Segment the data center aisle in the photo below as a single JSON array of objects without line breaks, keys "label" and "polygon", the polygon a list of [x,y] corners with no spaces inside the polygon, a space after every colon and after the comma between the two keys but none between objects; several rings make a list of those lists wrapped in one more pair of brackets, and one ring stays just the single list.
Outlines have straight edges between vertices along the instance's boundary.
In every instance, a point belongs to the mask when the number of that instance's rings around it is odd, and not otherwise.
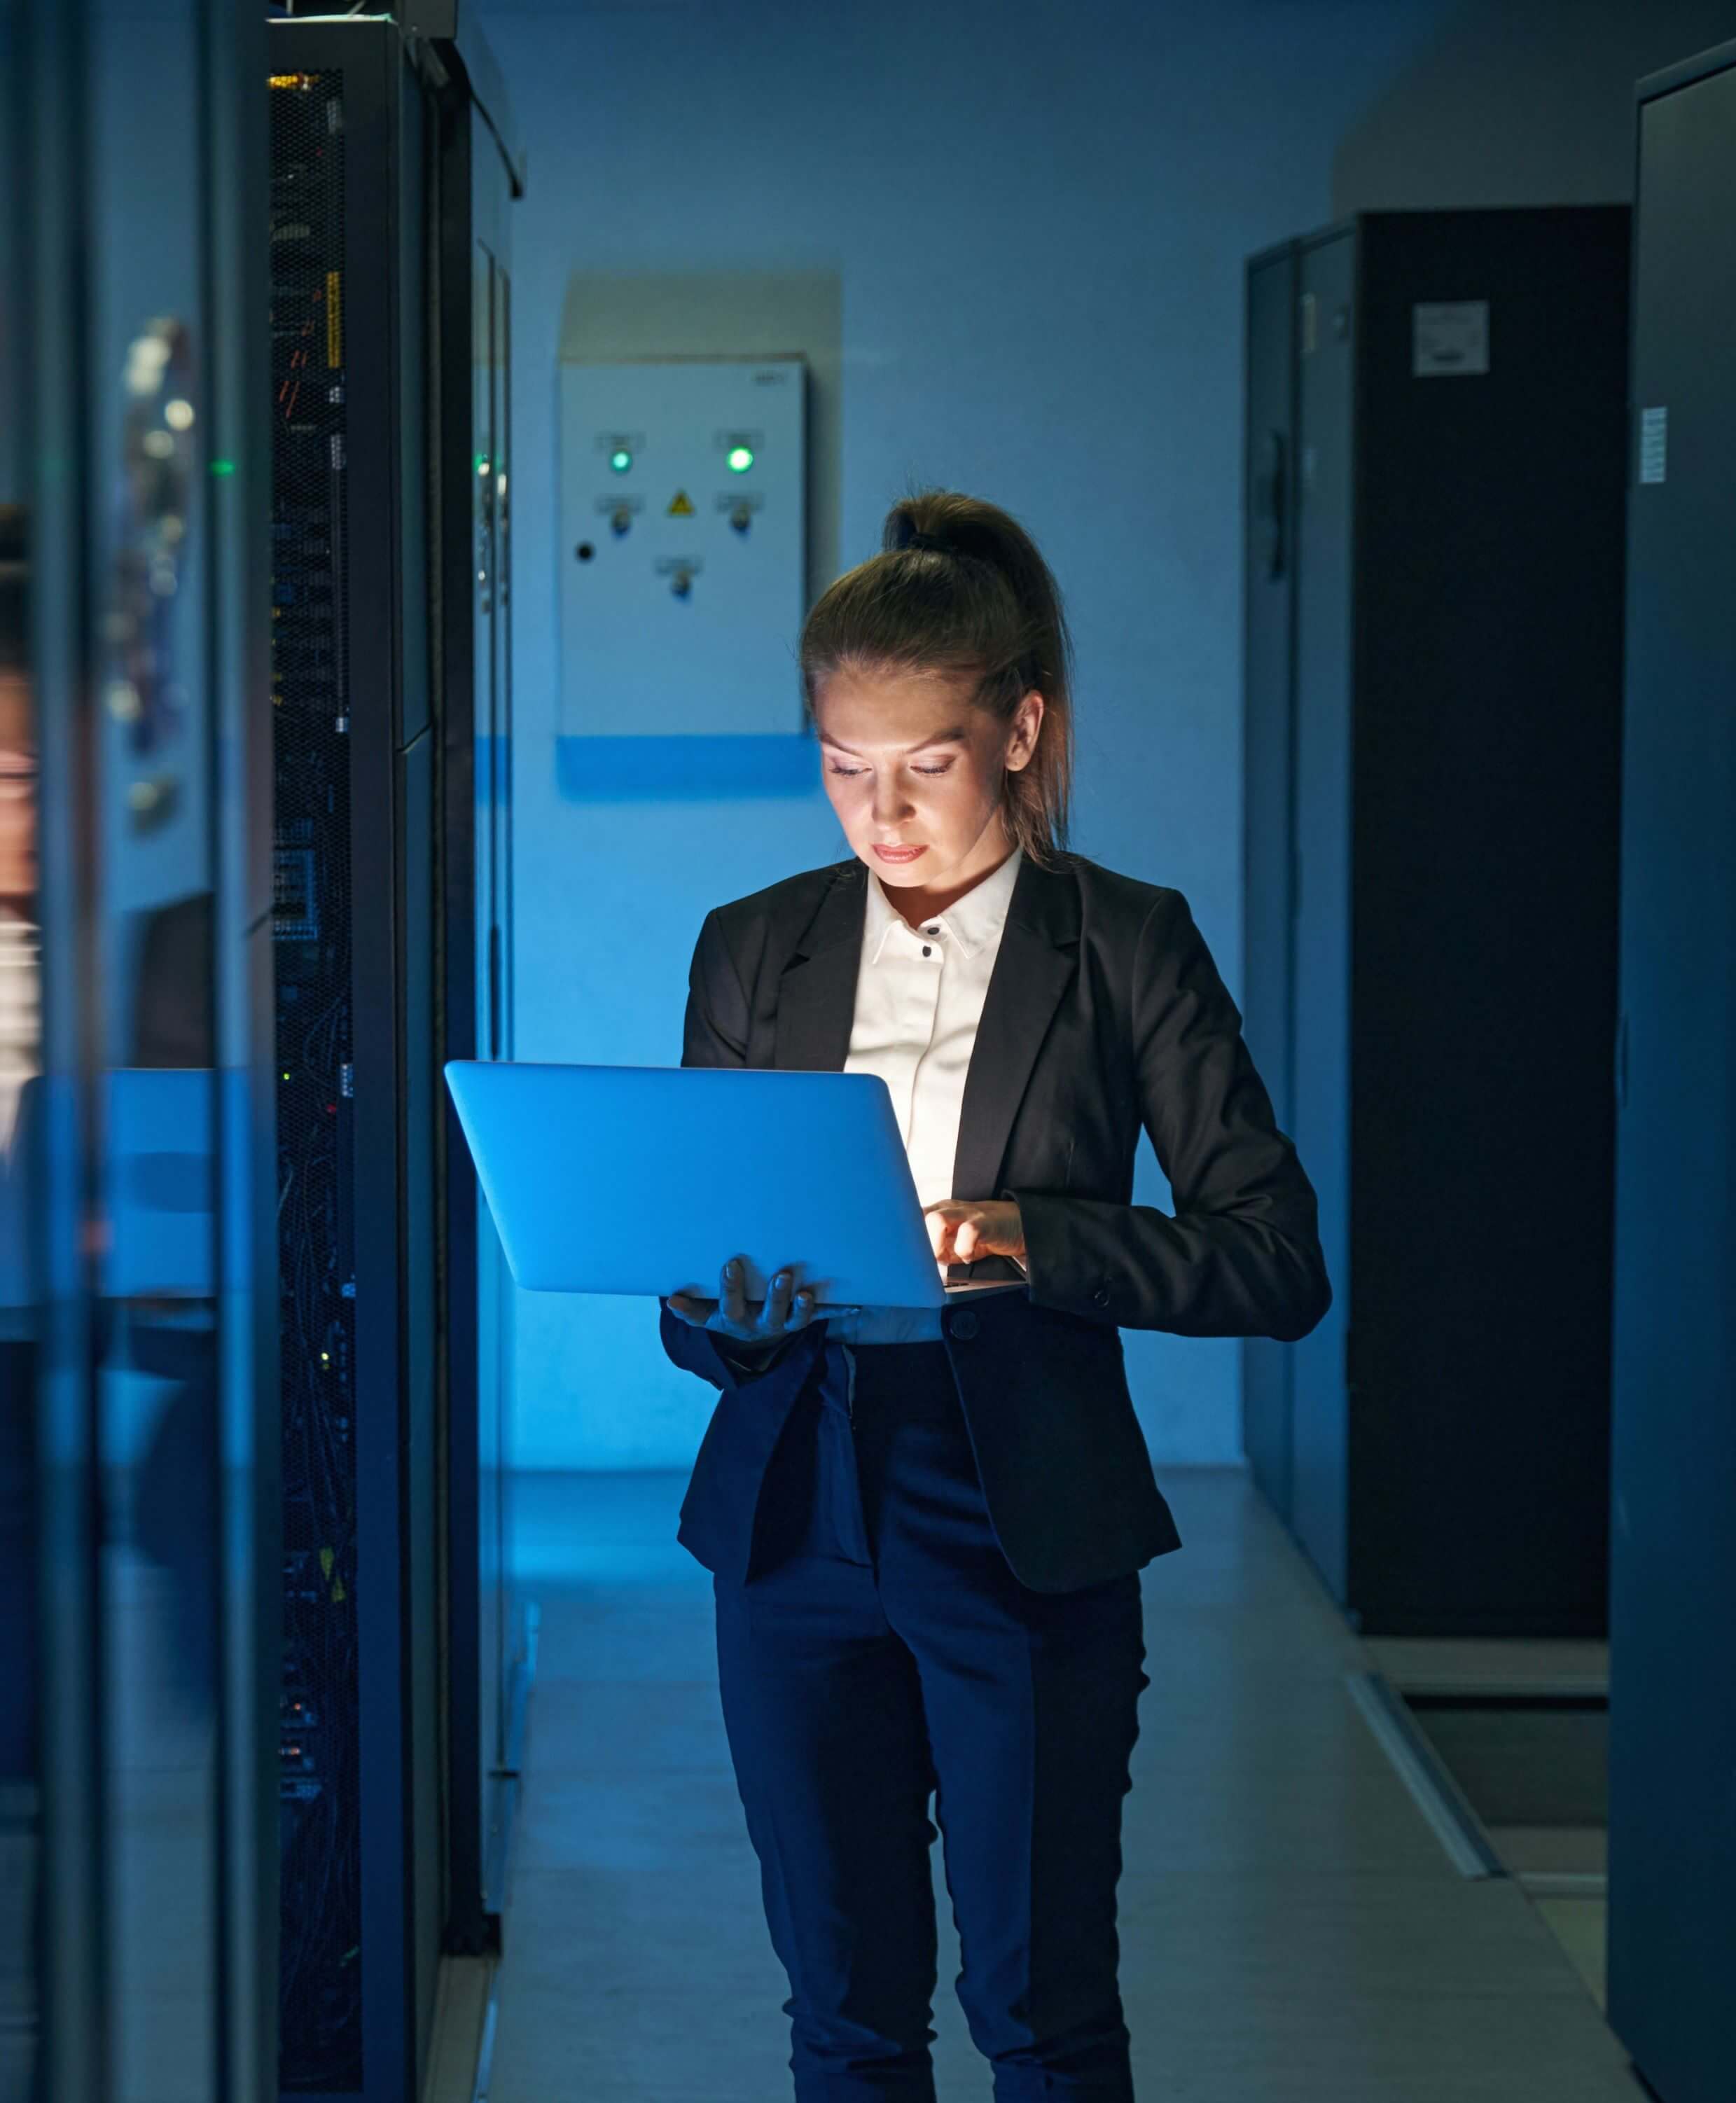
[{"label": "data center aisle", "polygon": [[[1141,2103],[1639,2103],[1644,2094],[1587,1985],[1517,1881],[1459,1874],[1349,1691],[1378,1660],[1351,1632],[1285,1532],[1239,1470],[1165,1468],[1162,1478],[1187,1545],[1143,1572],[1148,1660],[1121,1883],[1121,1978]],[[543,2103],[580,2093],[593,2103],[764,2103],[790,2093],[785,1977],[770,1950],[717,1701],[709,1576],[673,1540],[682,1478],[650,1474],[520,1478],[515,1486],[517,1558],[542,1621],[489,2092],[490,2103]],[[941,1942],[934,2052],[941,2103],[988,2098],[991,2083],[952,1992],[959,1961],[938,1842],[933,1852]]]}]

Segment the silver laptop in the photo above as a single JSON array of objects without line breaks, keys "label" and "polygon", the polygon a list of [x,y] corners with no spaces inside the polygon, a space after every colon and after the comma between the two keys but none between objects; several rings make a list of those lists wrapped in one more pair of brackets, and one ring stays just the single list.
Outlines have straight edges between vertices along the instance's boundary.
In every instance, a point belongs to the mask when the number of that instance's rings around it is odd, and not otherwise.
[{"label": "silver laptop", "polygon": [[733,1255],[746,1260],[745,1297],[763,1298],[770,1274],[786,1263],[797,1267],[797,1285],[818,1288],[817,1306],[938,1307],[964,1289],[1007,1289],[1005,1278],[948,1280],[934,1256],[886,1085],[878,1075],[834,1072],[450,1061],[446,1079],[513,1278],[522,1287],[544,1292],[718,1296],[721,1265]]}]

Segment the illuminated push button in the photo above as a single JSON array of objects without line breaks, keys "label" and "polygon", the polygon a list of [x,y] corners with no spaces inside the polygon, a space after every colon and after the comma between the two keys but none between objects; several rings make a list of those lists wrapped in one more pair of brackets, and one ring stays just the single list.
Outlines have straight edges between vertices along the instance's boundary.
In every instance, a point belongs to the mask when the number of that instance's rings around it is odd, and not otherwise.
[{"label": "illuminated push button", "polygon": [[617,474],[626,474],[633,466],[633,456],[630,450],[622,447],[612,451],[610,456],[610,465],[611,470]]},{"label": "illuminated push button", "polygon": [[752,448],[744,444],[739,444],[731,447],[726,456],[726,465],[732,473],[743,474],[752,469],[756,457]]}]

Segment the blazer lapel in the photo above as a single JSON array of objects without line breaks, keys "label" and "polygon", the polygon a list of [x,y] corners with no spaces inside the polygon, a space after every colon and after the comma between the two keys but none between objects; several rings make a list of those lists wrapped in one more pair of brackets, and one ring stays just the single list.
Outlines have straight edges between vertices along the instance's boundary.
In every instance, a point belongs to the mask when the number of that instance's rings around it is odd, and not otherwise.
[{"label": "blazer lapel", "polygon": [[[1078,884],[1070,871],[1045,869],[1027,856],[1020,864],[977,1031],[962,1098],[952,1190],[956,1197],[993,1198],[1010,1129],[1043,1038],[1076,966],[1079,924]],[[848,1055],[864,925],[866,865],[856,860],[839,866],[808,927],[794,945],[780,979],[771,1065],[783,1069],[842,1070]]]},{"label": "blazer lapel", "polygon": [[1077,883],[1070,871],[1044,869],[1027,856],[1020,864],[975,1037],[963,1094],[952,1188],[954,1197],[979,1199],[995,1198],[1010,1128],[1049,1024],[1076,967],[1079,922]]},{"label": "blazer lapel", "polygon": [[855,859],[838,867],[808,926],[795,944],[780,977],[771,1065],[781,1069],[842,1070],[849,1052],[864,922],[866,865]]}]

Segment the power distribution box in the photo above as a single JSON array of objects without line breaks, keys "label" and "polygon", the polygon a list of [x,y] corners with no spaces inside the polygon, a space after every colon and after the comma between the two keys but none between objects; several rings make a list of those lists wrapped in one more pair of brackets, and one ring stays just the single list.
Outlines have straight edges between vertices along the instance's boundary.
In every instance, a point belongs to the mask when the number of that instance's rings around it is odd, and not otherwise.
[{"label": "power distribution box", "polygon": [[671,359],[562,367],[562,729],[569,736],[794,735],[801,726],[794,651],[804,608],[806,364],[794,357],[761,359]]}]

